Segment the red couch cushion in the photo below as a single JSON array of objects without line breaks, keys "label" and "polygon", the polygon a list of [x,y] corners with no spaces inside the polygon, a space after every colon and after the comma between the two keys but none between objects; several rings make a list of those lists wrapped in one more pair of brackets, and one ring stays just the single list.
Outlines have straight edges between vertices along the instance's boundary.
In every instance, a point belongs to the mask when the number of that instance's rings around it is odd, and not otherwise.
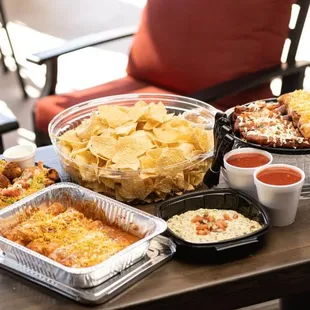
[{"label": "red couch cushion", "polygon": [[234,106],[247,103],[253,101],[255,101],[261,99],[265,99],[274,97],[270,89],[270,85],[263,85],[242,92],[231,96],[222,98],[212,102],[212,105],[217,108],[224,111]]},{"label": "red couch cushion", "polygon": [[35,126],[42,132],[47,132],[49,122],[58,113],[67,108],[82,102],[89,100],[107,96],[129,93],[135,92],[148,93],[170,93],[167,91],[137,80],[131,77],[128,77],[117,80],[101,85],[83,90],[65,94],[49,96],[40,99],[36,102],[35,109]]},{"label": "red couch cushion", "polygon": [[135,36],[131,50],[127,70],[128,74],[136,78],[180,93],[187,94],[246,74],[255,71],[280,63],[280,59],[284,42],[288,34],[288,26],[293,0],[203,0],[199,1],[187,0],[149,0],[145,8],[141,19],[139,31]]},{"label": "red couch cushion", "polygon": [[[105,96],[134,92],[173,92],[185,95],[190,93],[279,63],[284,41],[288,33],[288,25],[291,7],[295,0],[205,0],[201,1],[183,0],[149,0],[143,12],[139,31],[135,37],[131,50],[127,69],[128,77],[81,91],[38,99],[35,107],[36,127],[43,132],[47,132],[48,122],[58,113],[68,107],[84,101]],[[211,103],[217,107],[224,110],[228,107],[271,96],[270,88],[266,85]]]}]

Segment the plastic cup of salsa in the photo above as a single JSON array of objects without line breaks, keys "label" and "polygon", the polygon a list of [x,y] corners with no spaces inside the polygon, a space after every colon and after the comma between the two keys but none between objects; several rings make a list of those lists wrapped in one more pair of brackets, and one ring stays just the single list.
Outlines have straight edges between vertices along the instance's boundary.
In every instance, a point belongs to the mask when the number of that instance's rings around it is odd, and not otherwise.
[{"label": "plastic cup of salsa", "polygon": [[242,191],[256,199],[257,199],[257,195],[256,188],[254,182],[254,172],[260,167],[264,167],[271,164],[273,159],[272,155],[266,151],[261,150],[253,148],[238,148],[240,149],[235,149],[225,154],[224,159],[224,166],[226,170],[227,178],[230,188],[236,189]]},{"label": "plastic cup of salsa", "polygon": [[283,164],[272,164],[267,167],[263,167],[256,170],[254,174],[254,180],[257,191],[259,201],[267,208],[271,216],[273,225],[276,226],[287,226],[294,223],[298,207],[300,195],[305,178],[305,173],[300,169],[294,166]]}]

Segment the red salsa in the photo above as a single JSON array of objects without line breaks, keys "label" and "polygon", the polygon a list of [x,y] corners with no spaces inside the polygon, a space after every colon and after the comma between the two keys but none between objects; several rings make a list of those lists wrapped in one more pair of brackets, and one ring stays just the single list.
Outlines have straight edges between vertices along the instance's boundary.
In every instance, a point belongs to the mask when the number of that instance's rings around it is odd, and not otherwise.
[{"label": "red salsa", "polygon": [[265,169],[258,174],[257,177],[258,180],[264,183],[272,185],[288,185],[293,184],[299,182],[302,178],[301,174],[299,172],[289,168],[285,167],[271,167]]},{"label": "red salsa", "polygon": [[253,168],[265,165],[269,162],[269,158],[261,154],[255,153],[242,153],[238,154],[235,154],[231,156],[226,160],[228,164],[232,165],[233,166],[244,168]]}]

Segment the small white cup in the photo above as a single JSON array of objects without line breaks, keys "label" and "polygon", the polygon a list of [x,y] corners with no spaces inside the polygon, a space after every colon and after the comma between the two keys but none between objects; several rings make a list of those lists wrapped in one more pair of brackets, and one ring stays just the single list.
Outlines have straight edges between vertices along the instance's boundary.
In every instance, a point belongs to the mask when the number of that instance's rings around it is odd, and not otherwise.
[{"label": "small white cup", "polygon": [[[255,199],[257,199],[257,194],[253,176],[256,170],[261,167],[265,167],[271,163],[273,159],[272,155],[266,151],[261,150],[254,148],[239,148],[233,150],[229,152],[224,155],[224,166],[226,170],[227,180],[228,178],[229,187],[242,191],[249,195]],[[244,154],[246,153],[251,153],[260,154],[265,156],[269,159],[268,163],[262,166],[251,168],[244,168],[231,165],[226,160],[233,155],[238,154]]]},{"label": "small white cup", "polygon": [[17,162],[22,169],[29,167],[34,166],[35,162],[35,156],[36,146],[34,145],[16,145],[4,151],[3,156],[7,162]]},{"label": "small white cup", "polygon": [[[272,217],[272,221],[274,226],[287,226],[293,223],[295,219],[297,211],[302,187],[304,183],[305,177],[305,173],[300,169],[294,166],[283,164],[272,164],[267,167],[263,167],[256,170],[254,174],[254,180],[257,190],[258,198],[260,202],[266,207]],[[286,167],[299,172],[301,176],[301,180],[296,183],[288,185],[272,185],[264,183],[257,179],[257,175],[264,170],[273,167]]]}]

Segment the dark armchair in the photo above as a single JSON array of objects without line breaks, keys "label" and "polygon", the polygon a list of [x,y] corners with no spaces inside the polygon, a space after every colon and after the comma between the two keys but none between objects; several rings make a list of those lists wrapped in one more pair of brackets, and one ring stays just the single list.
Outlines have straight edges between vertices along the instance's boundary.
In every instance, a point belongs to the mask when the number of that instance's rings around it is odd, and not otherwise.
[{"label": "dark armchair", "polygon": [[[34,122],[38,145],[48,144],[47,127],[51,118],[64,109],[83,101],[104,96],[132,92],[169,92],[187,95],[213,104],[217,107],[223,109],[257,99],[271,96],[269,82],[276,77],[282,77],[282,93],[301,88],[306,67],[310,65],[308,62],[295,62],[295,56],[309,6],[309,0],[297,0],[300,10],[295,28],[288,30],[289,16],[293,0],[256,0],[220,1],[210,0],[202,1],[180,0],[149,0],[143,13],[139,29],[128,27],[95,34],[73,40],[57,48],[32,55],[28,60],[39,65],[46,64],[47,68],[46,82],[42,92],[42,98],[36,102],[34,113]],[[57,57],[86,47],[118,40],[136,34],[131,49],[127,71],[128,77],[74,93],[54,95],[57,78]],[[280,64],[280,58],[285,38],[290,38],[291,43],[286,63]]]}]

